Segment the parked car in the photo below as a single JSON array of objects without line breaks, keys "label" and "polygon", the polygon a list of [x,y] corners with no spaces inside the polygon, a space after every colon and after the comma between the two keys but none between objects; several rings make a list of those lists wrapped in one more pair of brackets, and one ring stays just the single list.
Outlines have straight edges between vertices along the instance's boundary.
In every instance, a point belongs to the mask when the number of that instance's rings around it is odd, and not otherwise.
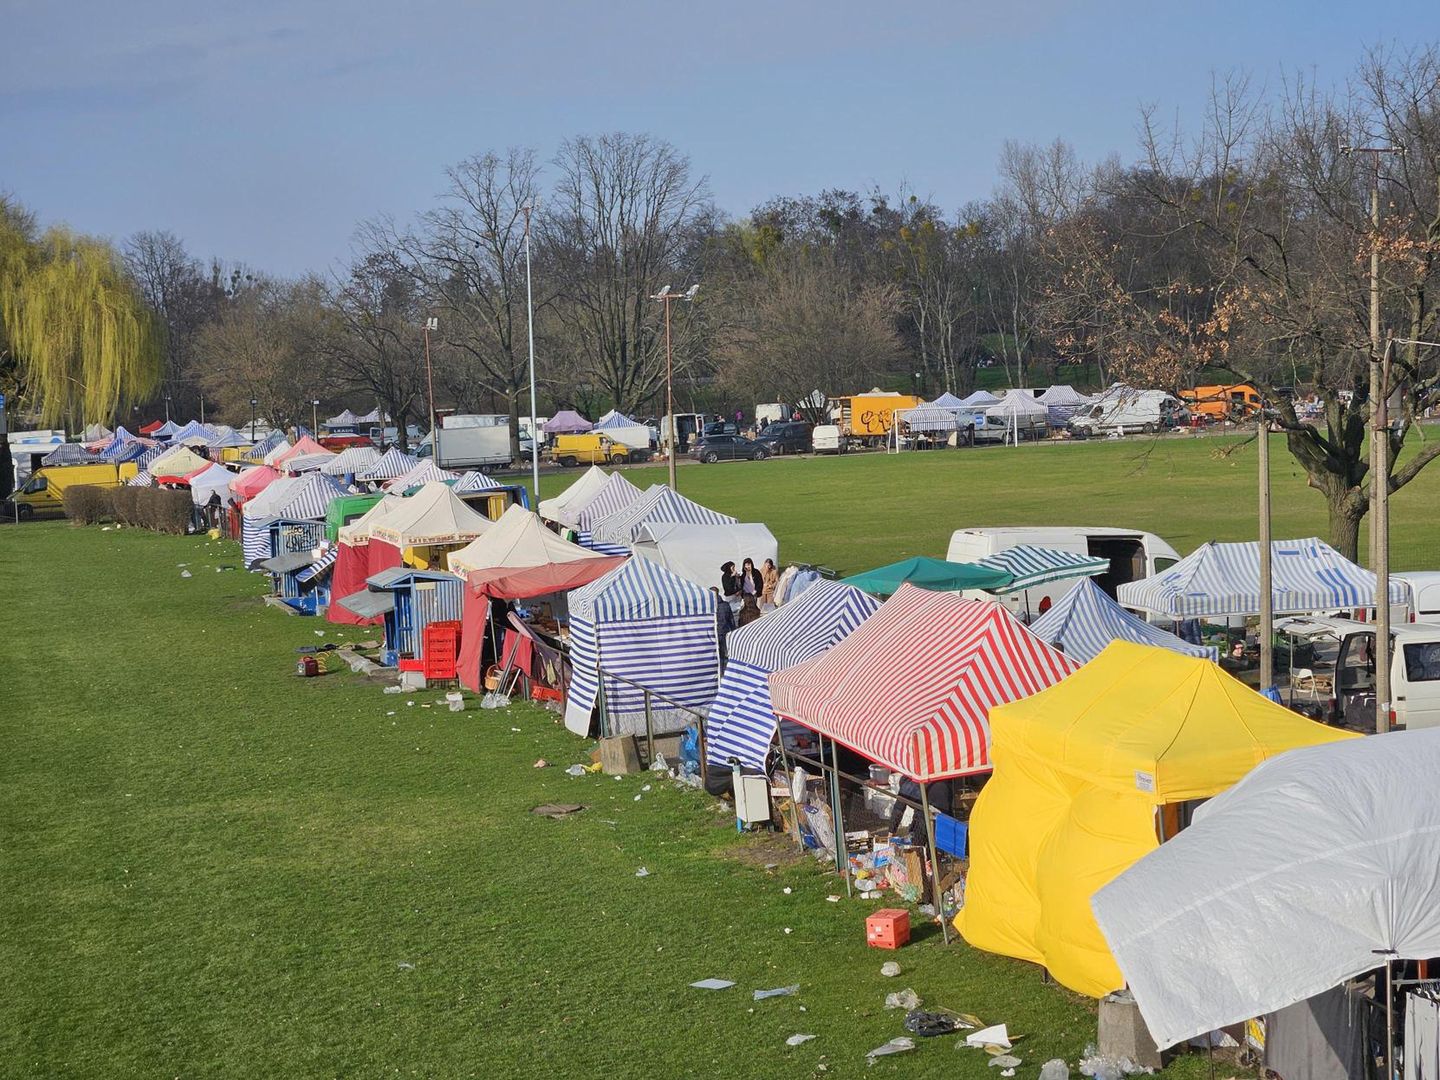
[{"label": "parked car", "polygon": [[725,435],[740,435],[740,429],[734,421],[714,421],[705,425],[703,433],[705,437]]},{"label": "parked car", "polygon": [[757,437],[756,442],[763,446],[773,455],[789,453],[809,453],[813,449],[811,424],[800,421],[771,422]]},{"label": "parked car", "polygon": [[817,454],[826,453],[832,453],[841,454],[846,452],[846,443],[838,425],[831,424],[816,426],[811,433],[813,451]]},{"label": "parked car", "polygon": [[769,452],[764,445],[738,435],[717,435],[704,437],[692,445],[690,455],[698,461],[712,463],[724,460],[762,460],[769,456]]}]

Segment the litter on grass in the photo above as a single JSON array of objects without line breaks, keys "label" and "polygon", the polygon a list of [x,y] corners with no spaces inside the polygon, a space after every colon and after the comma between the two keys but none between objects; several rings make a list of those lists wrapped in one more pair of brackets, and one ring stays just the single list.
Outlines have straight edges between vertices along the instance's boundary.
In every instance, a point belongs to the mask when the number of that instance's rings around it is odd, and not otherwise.
[{"label": "litter on grass", "polygon": [[638,878],[642,878],[650,876],[648,869],[642,866],[636,872],[635,876]]},{"label": "litter on grass", "polygon": [[899,964],[893,961],[889,961],[881,965],[881,975],[885,977],[895,977],[901,975],[901,969]]},{"label": "litter on grass", "polygon": [[729,988],[735,985],[734,981],[715,978],[708,978],[689,984],[692,988],[696,988],[708,990],[720,990]]},{"label": "litter on grass", "polygon": [[966,1037],[966,1046],[982,1048],[997,1047],[1009,1050],[1011,1046],[1006,1023],[984,1028],[973,1032]]},{"label": "litter on grass", "polygon": [[795,985],[765,990],[757,990],[753,992],[753,1000],[758,1001],[775,997],[788,996],[792,996],[798,993],[800,989],[800,984]]},{"label": "litter on grass", "polygon": [[908,987],[901,991],[889,994],[885,997],[884,1004],[887,1009],[900,1008],[908,1011],[918,1008],[921,1003],[921,999],[913,989]]},{"label": "litter on grass", "polygon": [[951,1034],[963,1027],[963,1023],[953,1014],[941,1011],[926,1011],[916,1008],[907,1013],[904,1022],[906,1030],[922,1037],[928,1038]]},{"label": "litter on grass", "polygon": [[1022,1063],[1020,1059],[1008,1054],[1001,1054],[990,1058],[988,1062],[988,1067],[997,1067],[1003,1070],[1012,1070],[1018,1067]]},{"label": "litter on grass", "polygon": [[1069,1080],[1069,1068],[1064,1059],[1057,1058],[1047,1061],[1042,1065],[1039,1076],[1039,1080]]},{"label": "litter on grass", "polygon": [[586,809],[583,804],[562,804],[546,803],[533,808],[530,813],[557,819]]},{"label": "litter on grass", "polygon": [[798,1046],[817,1037],[812,1034],[801,1034],[797,1033],[786,1039],[786,1046]]},{"label": "litter on grass", "polygon": [[906,1052],[913,1050],[915,1046],[913,1039],[906,1037],[897,1037],[878,1047],[868,1052],[867,1057],[867,1065],[873,1065],[878,1058]]}]

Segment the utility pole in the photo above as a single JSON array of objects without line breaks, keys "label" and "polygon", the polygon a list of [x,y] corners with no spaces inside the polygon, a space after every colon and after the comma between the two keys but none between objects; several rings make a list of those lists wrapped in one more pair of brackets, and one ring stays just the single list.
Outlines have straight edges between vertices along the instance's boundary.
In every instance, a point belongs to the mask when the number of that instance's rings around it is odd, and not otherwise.
[{"label": "utility pole", "polygon": [[436,418],[433,388],[433,374],[430,355],[430,331],[438,329],[438,319],[434,317],[427,317],[423,330],[425,358],[427,374],[428,405],[432,447],[431,451],[432,459],[438,463],[440,456],[438,426]]},{"label": "utility pole", "polygon": [[677,451],[678,435],[673,406],[673,364],[671,340],[671,301],[693,302],[700,286],[694,284],[683,294],[674,294],[668,284],[649,298],[664,305],[665,346],[666,358],[666,414],[668,429],[668,485],[672,491],[676,490],[677,470]]},{"label": "utility pole", "polygon": [[1271,477],[1269,447],[1269,420],[1262,400],[1259,415],[1258,441],[1259,481],[1258,531],[1259,535],[1259,599],[1260,689],[1267,692],[1274,683],[1273,666],[1273,649],[1274,625],[1272,579],[1271,490]]},{"label": "utility pole", "polygon": [[1384,397],[1387,393],[1389,346],[1381,347],[1380,227],[1381,223],[1380,180],[1380,163],[1382,155],[1406,153],[1403,147],[1356,147],[1342,144],[1339,148],[1343,155],[1369,154],[1372,165],[1372,181],[1370,193],[1370,215],[1371,235],[1369,328],[1371,341],[1369,393],[1371,406],[1370,457],[1371,491],[1370,552],[1372,569],[1376,577],[1375,615],[1376,733],[1388,733],[1390,705],[1390,618],[1388,594],[1388,510],[1389,458],[1388,429],[1385,425]]},{"label": "utility pole", "polygon": [[530,408],[532,451],[532,493],[535,506],[538,510],[540,498],[539,485],[539,435],[537,417],[535,358],[530,237],[532,205],[527,205],[523,208],[524,216],[524,239],[527,297],[527,317]]},{"label": "utility pole", "polygon": [[318,420],[318,406],[320,403],[319,399],[312,399],[312,435],[317,438],[319,429]]}]

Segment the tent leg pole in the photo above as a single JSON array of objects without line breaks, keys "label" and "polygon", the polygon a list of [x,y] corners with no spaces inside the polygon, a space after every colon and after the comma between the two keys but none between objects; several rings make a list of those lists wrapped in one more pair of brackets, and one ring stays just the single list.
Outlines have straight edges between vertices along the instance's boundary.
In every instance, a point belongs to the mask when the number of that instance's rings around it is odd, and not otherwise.
[{"label": "tent leg pole", "polygon": [[654,754],[653,713],[650,689],[642,689],[645,721],[646,727],[647,753],[647,769],[654,761]]},{"label": "tent leg pole", "polygon": [[935,838],[934,821],[932,816],[928,799],[928,784],[921,782],[920,787],[922,810],[924,816],[931,863],[932,893],[937,916],[942,927],[942,936],[945,944],[949,945],[948,923],[943,905],[940,884],[940,866]]},{"label": "tent leg pole", "polygon": [[821,767],[828,769],[830,799],[835,847],[835,862],[837,871],[844,878],[848,898],[852,891],[844,833],[842,810],[840,804],[839,780],[834,761],[834,740],[830,740],[831,762],[826,767],[824,756],[824,742],[822,736],[821,747]]},{"label": "tent leg pole", "polygon": [[780,729],[780,725],[777,721],[777,746],[787,785],[791,790],[791,800],[796,823],[795,838],[798,847],[803,851],[804,847],[802,836],[800,815],[801,811],[800,802],[794,798],[793,789],[794,784],[791,766],[784,745],[783,734]]},{"label": "tent leg pole", "polygon": [[1385,1059],[1387,1075],[1385,1080],[1395,1080],[1395,1052],[1393,958],[1387,956],[1385,968],[1385,991],[1386,999],[1385,1006],[1387,1039]]}]

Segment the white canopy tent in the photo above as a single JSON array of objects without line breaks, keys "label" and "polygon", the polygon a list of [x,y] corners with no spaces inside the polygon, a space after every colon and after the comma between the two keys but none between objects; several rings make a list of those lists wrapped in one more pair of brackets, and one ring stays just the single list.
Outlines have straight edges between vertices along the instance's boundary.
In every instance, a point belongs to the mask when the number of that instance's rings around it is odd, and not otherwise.
[{"label": "white canopy tent", "polygon": [[579,512],[605,486],[610,474],[597,465],[593,465],[558,496],[541,501],[538,510],[542,518],[573,528],[580,524]]},{"label": "white canopy tent", "polygon": [[389,512],[369,525],[369,537],[387,542],[400,549],[467,542],[479,537],[494,525],[490,520],[467,505],[442,481],[434,480],[425,484],[419,491],[403,500]]},{"label": "white canopy tent", "polygon": [[1440,729],[1419,729],[1288,751],[1262,763],[1232,788],[1197,809],[1192,824],[1099,890],[1090,901],[1097,920],[1157,1044],[1162,1047],[1302,1001],[1393,960],[1440,956],[1440,801],[1433,797],[1434,778],[1440,774]]},{"label": "white canopy tent", "polygon": [[597,557],[596,553],[565,540],[547,528],[536,514],[515,503],[482,535],[464,547],[447,555],[450,572],[463,575],[473,572],[503,567],[514,568],[535,567],[555,563],[589,560]]},{"label": "white canopy tent", "polygon": [[1046,426],[1049,422],[1049,410],[1026,390],[1010,390],[1000,402],[985,409],[986,418],[1002,418],[1008,430],[1007,440],[1018,443],[1023,433],[1037,426]]},{"label": "white canopy tent", "polygon": [[189,483],[194,505],[205,506],[212,497],[218,495],[222,505],[228,505],[236,498],[230,488],[231,483],[237,475],[216,462],[202,471],[190,476]]},{"label": "white canopy tent", "polygon": [[720,566],[732,560],[738,568],[748,556],[758,569],[767,558],[779,565],[778,543],[766,525],[757,523],[713,524],[694,524],[671,522],[653,522],[639,526],[631,545],[633,555],[659,564],[678,576],[703,588],[719,585]]}]

